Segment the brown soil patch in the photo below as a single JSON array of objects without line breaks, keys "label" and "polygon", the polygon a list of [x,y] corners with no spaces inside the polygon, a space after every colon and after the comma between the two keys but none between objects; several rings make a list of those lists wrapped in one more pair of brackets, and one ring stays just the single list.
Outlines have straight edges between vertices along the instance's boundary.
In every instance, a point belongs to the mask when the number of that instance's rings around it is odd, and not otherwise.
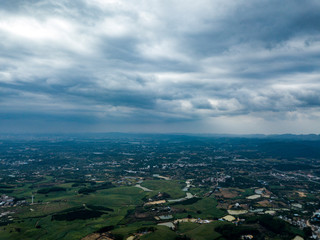
[{"label": "brown soil patch", "polygon": [[114,239],[109,237],[104,233],[100,234],[98,233],[95,233],[88,235],[80,240],[112,240]]},{"label": "brown soil patch", "polygon": [[265,207],[270,207],[271,205],[269,201],[267,200],[264,200],[257,202],[260,206]]},{"label": "brown soil patch", "polygon": [[228,209],[228,205],[230,204],[227,203],[218,203],[217,208],[224,209]]},{"label": "brown soil patch", "polygon": [[149,217],[149,214],[147,213],[137,213],[136,211],[135,216],[137,218],[145,218]]},{"label": "brown soil patch", "polygon": [[306,193],[298,191],[295,192],[298,193],[299,197],[304,197],[302,198],[307,197]]},{"label": "brown soil patch", "polygon": [[220,191],[221,195],[225,198],[234,198],[239,196],[239,192],[235,190],[231,189],[220,189]]}]

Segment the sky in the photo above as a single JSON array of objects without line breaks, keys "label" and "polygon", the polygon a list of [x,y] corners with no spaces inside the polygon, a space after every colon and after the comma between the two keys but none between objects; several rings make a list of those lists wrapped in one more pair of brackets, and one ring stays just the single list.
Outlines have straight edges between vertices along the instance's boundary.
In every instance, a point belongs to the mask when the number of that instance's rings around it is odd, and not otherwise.
[{"label": "sky", "polygon": [[0,0],[0,132],[7,133],[127,132],[188,133],[272,134],[291,133],[297,134],[320,133],[320,0],[314,0],[169,0]]}]

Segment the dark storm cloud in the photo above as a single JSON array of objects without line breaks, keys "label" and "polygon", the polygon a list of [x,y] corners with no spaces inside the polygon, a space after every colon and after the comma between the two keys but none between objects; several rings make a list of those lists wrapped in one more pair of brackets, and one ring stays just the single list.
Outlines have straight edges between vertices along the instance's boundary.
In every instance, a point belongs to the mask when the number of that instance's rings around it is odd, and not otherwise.
[{"label": "dark storm cloud", "polygon": [[280,126],[287,126],[286,131],[296,130],[296,125],[313,124],[313,128],[298,129],[302,132],[315,131],[319,128],[320,108],[319,92],[320,88],[320,3],[316,1],[224,1],[220,0],[182,1],[146,1],[131,2],[118,0],[40,1],[2,1],[0,9],[0,110],[2,115],[0,122],[2,128],[14,128],[13,121],[21,129],[40,124],[44,132],[47,125],[62,130],[72,124],[74,132],[85,127],[90,130],[143,130],[142,125],[150,124],[146,131],[154,129],[161,131],[187,131],[194,126],[195,131],[248,131],[255,126],[252,131],[269,132],[281,132]]},{"label": "dark storm cloud", "polygon": [[[218,21],[214,20],[208,23],[209,32],[198,35],[191,34],[194,38],[198,47],[205,47],[207,48],[214,47],[216,41],[224,49],[228,49],[233,44],[252,42],[256,42],[271,48],[276,44],[287,40],[297,35],[319,33],[320,29],[320,25],[319,21],[320,16],[319,9],[319,3],[310,1],[306,4],[303,4],[299,1],[282,1],[280,4],[279,1],[266,1],[250,1],[246,3],[240,4],[228,14]],[[199,40],[202,44],[197,44]],[[210,39],[211,44],[207,41]]]}]

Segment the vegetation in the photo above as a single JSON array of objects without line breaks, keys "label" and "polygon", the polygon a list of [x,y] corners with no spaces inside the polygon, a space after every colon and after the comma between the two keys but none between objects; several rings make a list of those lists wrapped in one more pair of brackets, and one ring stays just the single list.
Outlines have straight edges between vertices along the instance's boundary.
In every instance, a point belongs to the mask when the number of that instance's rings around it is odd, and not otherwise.
[{"label": "vegetation", "polygon": [[176,181],[158,180],[149,180],[145,181],[141,184],[142,186],[152,190],[157,193],[160,192],[164,192],[170,195],[170,197],[175,198],[180,198],[185,197],[185,193],[182,191],[181,191],[185,185],[186,184],[179,182],[181,181]]},{"label": "vegetation", "polygon": [[195,197],[193,198],[187,199],[183,201],[179,202],[175,202],[170,204],[171,206],[178,205],[191,205],[199,201],[200,200],[202,199],[200,198]]},{"label": "vegetation", "polygon": [[66,191],[66,189],[62,187],[50,187],[52,188],[47,188],[39,189],[37,192],[37,193],[42,194],[47,194],[53,192],[57,192]]},{"label": "vegetation", "polygon": [[89,204],[88,206],[87,204],[87,208],[91,209],[92,210],[98,210],[105,211],[109,211],[113,212],[114,210],[110,208],[102,206],[97,206]]},{"label": "vegetation", "polygon": [[225,224],[227,225],[222,225],[215,228],[216,231],[222,235],[225,239],[230,240],[240,239],[242,235],[253,235],[254,237],[254,239],[263,239],[265,238],[261,238],[261,234],[260,233],[256,228],[252,227],[240,226],[236,226],[232,224]]},{"label": "vegetation", "polygon": [[[40,140],[1,140],[0,183],[0,239],[49,240],[59,239],[66,240],[77,240],[94,233],[100,237],[104,234],[113,239],[122,239],[139,235],[140,239],[196,240],[227,239],[240,239],[242,235],[253,234],[255,239],[291,239],[297,235],[307,238],[313,234],[312,229],[307,227],[299,229],[298,225],[305,226],[306,220],[317,226],[319,217],[312,214],[320,208],[320,185],[317,178],[320,174],[319,140],[308,141],[304,140],[254,139],[221,137],[175,136],[143,136],[64,138],[53,137]],[[220,219],[230,214],[236,218],[232,223]],[[171,222],[169,226],[157,225],[165,222]],[[304,153],[304,149],[312,150],[312,153]],[[297,155],[290,153],[295,150]]]},{"label": "vegetation", "polygon": [[93,218],[97,218],[101,216],[102,214],[106,214],[106,213],[98,211],[88,210],[85,209],[81,210],[77,210],[65,213],[55,214],[52,216],[52,220],[63,221],[69,221],[80,220],[84,220]]},{"label": "vegetation", "polygon": [[109,189],[110,188],[114,187],[114,185],[113,184],[109,182],[105,182],[105,183],[99,185],[95,185],[94,183],[93,187],[84,188],[80,188],[78,191],[79,194],[88,194],[93,193],[99,190]]}]

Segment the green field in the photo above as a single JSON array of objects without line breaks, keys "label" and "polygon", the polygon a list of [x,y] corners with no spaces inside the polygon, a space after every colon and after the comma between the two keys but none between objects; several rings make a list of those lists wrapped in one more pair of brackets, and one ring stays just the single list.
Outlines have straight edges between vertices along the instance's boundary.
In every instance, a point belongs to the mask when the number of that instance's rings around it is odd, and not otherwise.
[{"label": "green field", "polygon": [[174,231],[170,230],[168,227],[164,226],[157,226],[155,231],[151,233],[149,233],[145,235],[140,238],[142,240],[165,240],[163,239],[170,240],[175,240],[175,239],[177,235]]},{"label": "green field", "polygon": [[176,217],[179,218],[187,217],[187,215],[191,215],[193,217],[205,219],[216,219],[226,215],[226,212],[217,208],[216,209],[217,203],[217,202],[214,198],[210,197],[208,198],[204,198],[192,204],[188,205],[179,204],[175,204],[174,207],[187,210],[186,211],[186,213],[176,214]]},{"label": "green field", "polygon": [[[143,210],[149,213],[156,210],[152,208],[165,208],[169,206],[174,210],[172,220],[188,217],[206,219],[217,219],[227,214],[225,211],[217,208],[217,201],[213,196],[207,197],[202,196],[179,202],[169,202],[153,207],[145,207],[144,203],[155,196],[160,192],[169,194],[171,199],[184,198],[186,193],[181,190],[186,186],[184,182],[169,180],[146,180],[141,185],[153,191],[149,192],[133,186],[113,186],[107,189],[103,189],[104,185],[85,183],[86,188],[92,188],[96,190],[88,194],[79,194],[78,192],[84,185],[70,183],[56,184],[50,184],[51,179],[44,178],[43,182],[33,185],[29,183],[15,188],[7,188],[13,190],[12,196],[26,199],[28,203],[31,203],[31,195],[34,195],[34,204],[9,208],[13,212],[11,222],[4,222],[0,228],[0,239],[47,240],[61,239],[66,240],[78,240],[90,234],[110,226],[112,235],[122,240],[139,233],[141,240],[173,239],[186,237],[199,240],[223,239],[221,234],[216,231],[217,226],[229,224],[225,222],[215,221],[209,224],[187,223],[177,223],[175,231],[165,226],[159,226],[153,216],[165,214],[160,212],[143,219],[134,216],[137,212]],[[251,193],[251,188],[247,193]],[[296,232],[293,230],[287,232]]]},{"label": "green field", "polygon": [[[60,186],[69,188],[65,192],[51,192],[47,194],[35,194],[35,204],[16,208],[16,212],[13,223],[1,228],[0,239],[79,239],[103,227],[110,225],[117,225],[124,217],[129,209],[134,209],[135,206],[143,203],[142,199],[146,196],[146,192],[138,188],[132,187],[117,187],[98,191],[88,195],[82,195],[77,193],[78,188],[70,188],[72,184],[64,185]],[[53,215],[75,207],[82,207],[87,205],[91,205],[109,208],[114,211],[107,212],[99,217],[88,220],[60,221],[52,220]],[[15,195],[20,197],[31,196],[32,192],[27,185],[26,189],[20,188],[16,189]]]},{"label": "green field", "polygon": [[213,229],[218,226],[225,223],[217,222],[212,222],[214,223],[207,224],[187,223],[180,223],[178,228],[178,232],[179,232],[191,238],[191,239],[204,240],[211,240],[218,239],[222,236]]},{"label": "green field", "polygon": [[147,188],[154,191],[152,192],[155,194],[157,194],[159,192],[165,192],[169,194],[172,199],[185,197],[185,192],[184,192],[181,190],[185,187],[185,183],[179,181],[169,180],[146,180],[140,185]]},{"label": "green field", "polygon": [[[119,234],[124,237],[128,236],[144,226],[155,226],[155,222],[138,222],[127,227],[121,227],[117,226],[124,219],[129,210],[134,210],[136,206],[143,205],[145,197],[149,197],[155,195],[159,192],[166,192],[173,198],[185,197],[185,193],[180,190],[186,185],[178,181],[150,180],[145,181],[142,185],[153,190],[152,192],[146,192],[141,189],[134,187],[113,187],[108,189],[98,190],[89,194],[79,194],[78,191],[84,185],[75,185],[73,188],[73,183],[67,183],[50,185],[52,178],[46,178],[35,185],[29,183],[14,189],[12,196],[19,198],[24,198],[31,204],[31,196],[34,195],[34,204],[30,205],[13,208],[16,212],[13,222],[6,226],[1,226],[0,239],[65,239],[79,239],[106,226],[116,226],[114,233]],[[89,207],[97,209],[110,209],[110,211],[104,211],[100,217],[95,217],[88,219],[73,219],[68,221],[64,220],[56,220],[69,214],[73,217],[73,209],[81,208],[86,209],[79,212],[75,212],[75,214],[88,213],[84,211],[93,210]],[[177,235],[167,227],[157,226],[156,231],[146,234],[142,239],[160,239],[164,237],[168,239],[174,238]],[[85,186],[90,188],[90,184],[86,183]],[[61,192],[61,188],[66,189]]]}]

